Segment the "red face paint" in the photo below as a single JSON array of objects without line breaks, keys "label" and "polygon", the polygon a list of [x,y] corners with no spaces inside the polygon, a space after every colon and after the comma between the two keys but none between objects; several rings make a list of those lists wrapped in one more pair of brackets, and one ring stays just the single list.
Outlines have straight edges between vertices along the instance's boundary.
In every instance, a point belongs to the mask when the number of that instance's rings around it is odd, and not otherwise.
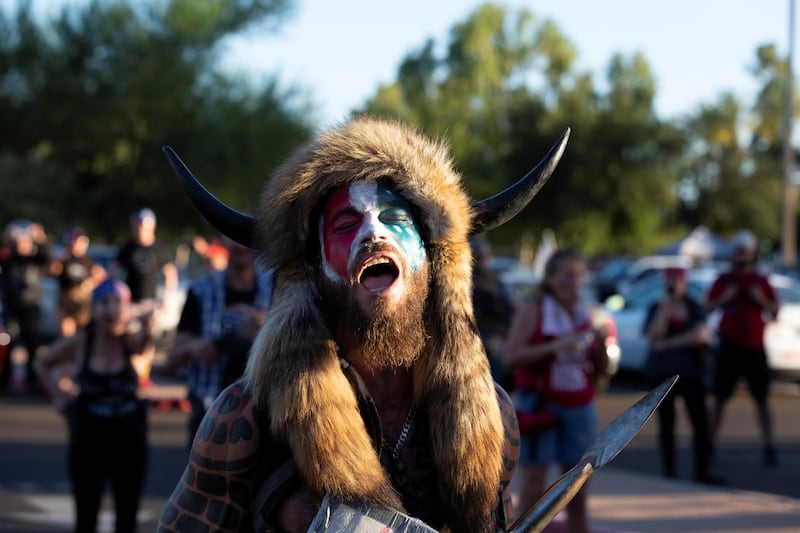
[{"label": "red face paint", "polygon": [[349,187],[342,187],[335,192],[328,201],[322,214],[321,232],[326,273],[331,277],[330,269],[343,280],[348,278],[348,261],[353,242],[361,226],[363,215],[353,209],[350,202]]}]

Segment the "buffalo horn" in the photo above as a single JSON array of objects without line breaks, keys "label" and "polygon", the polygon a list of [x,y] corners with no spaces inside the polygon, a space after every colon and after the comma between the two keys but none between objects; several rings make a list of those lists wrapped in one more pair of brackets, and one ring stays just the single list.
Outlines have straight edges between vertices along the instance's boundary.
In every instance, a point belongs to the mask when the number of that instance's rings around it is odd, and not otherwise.
[{"label": "buffalo horn", "polygon": [[515,216],[526,206],[548,179],[556,167],[565,149],[570,132],[568,127],[550,150],[542,161],[517,182],[503,191],[491,197],[472,204],[473,212],[473,223],[471,234],[475,235],[495,228],[500,226]]},{"label": "buffalo horn", "polygon": [[214,227],[223,234],[242,245],[252,248],[253,242],[254,218],[250,215],[235,210],[219,200],[212,194],[199,182],[180,158],[170,146],[164,146],[163,151],[186,193],[206,220]]}]

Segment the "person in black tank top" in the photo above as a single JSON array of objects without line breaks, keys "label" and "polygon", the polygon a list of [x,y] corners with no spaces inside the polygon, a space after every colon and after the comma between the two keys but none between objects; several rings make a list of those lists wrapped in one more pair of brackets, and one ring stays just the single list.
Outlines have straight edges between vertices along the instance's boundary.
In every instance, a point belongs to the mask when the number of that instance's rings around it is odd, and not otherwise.
[{"label": "person in black tank top", "polygon": [[[137,528],[136,519],[144,483],[148,452],[146,404],[138,397],[138,376],[131,363],[131,355],[139,351],[150,342],[150,332],[147,323],[128,321],[130,300],[130,293],[125,284],[116,280],[106,280],[93,291],[92,322],[74,336],[60,339],[51,345],[45,355],[37,360],[36,370],[58,409],[66,415],[69,428],[69,444],[68,459],[76,511],[75,532],[80,533],[96,531],[98,514],[105,482],[110,481],[115,503],[116,533],[134,532]],[[71,387],[50,380],[50,371],[55,365],[68,360],[74,361],[77,372]]]}]

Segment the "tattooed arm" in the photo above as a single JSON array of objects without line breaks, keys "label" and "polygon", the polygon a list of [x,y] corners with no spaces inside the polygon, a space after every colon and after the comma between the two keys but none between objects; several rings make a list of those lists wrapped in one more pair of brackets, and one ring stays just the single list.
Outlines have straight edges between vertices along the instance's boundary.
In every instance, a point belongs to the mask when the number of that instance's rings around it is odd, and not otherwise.
[{"label": "tattooed arm", "polygon": [[186,533],[215,531],[224,532],[246,531],[251,529],[250,507],[252,486],[256,463],[257,453],[261,439],[254,417],[254,408],[251,398],[245,395],[238,382],[225,390],[213,404],[201,423],[191,449],[189,463],[161,515],[158,529],[159,533],[175,532]]},{"label": "tattooed arm", "polygon": [[[507,394],[499,385],[495,384],[496,391],[503,421],[505,437],[505,441],[503,451],[503,469],[500,481],[500,488],[502,492],[502,501],[505,519],[509,520],[512,515],[512,503],[509,485],[514,474],[519,455],[520,441],[519,428],[515,410],[512,402]],[[497,524],[504,529],[509,524]]]}]

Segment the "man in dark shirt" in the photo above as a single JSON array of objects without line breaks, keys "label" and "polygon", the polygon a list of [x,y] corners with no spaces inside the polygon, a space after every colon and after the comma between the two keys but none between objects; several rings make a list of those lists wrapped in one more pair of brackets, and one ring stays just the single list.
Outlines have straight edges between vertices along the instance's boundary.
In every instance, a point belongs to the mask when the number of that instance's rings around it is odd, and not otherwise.
[{"label": "man in dark shirt", "polygon": [[169,254],[156,240],[156,216],[150,208],[143,208],[134,212],[131,216],[132,237],[123,246],[120,250],[117,258],[118,266],[124,269],[124,278],[131,291],[133,303],[152,301],[156,298],[156,291],[160,274],[164,277],[165,292],[174,291],[177,286],[177,269],[171,261]]},{"label": "man in dark shirt", "polygon": [[[130,218],[132,237],[119,251],[114,268],[115,277],[121,277],[130,288],[135,315],[146,315],[155,313],[159,306],[169,308],[172,299],[176,297],[178,284],[178,272],[167,251],[156,240],[156,216],[150,208],[142,208],[133,212]],[[155,354],[153,346],[144,353],[138,355],[132,360],[143,385],[148,385],[150,371]],[[163,277],[164,287],[161,301],[157,303],[156,294],[159,276]]]},{"label": "man in dark shirt", "polygon": [[177,329],[177,334],[168,355],[167,367],[173,371],[182,368],[187,368],[188,394],[192,410],[189,425],[189,442],[190,446],[201,420],[211,403],[224,388],[242,375],[253,339],[265,321],[272,290],[271,276],[256,271],[251,250],[223,237],[223,243],[228,252],[229,260],[225,270],[212,273],[195,281],[189,290]]}]

